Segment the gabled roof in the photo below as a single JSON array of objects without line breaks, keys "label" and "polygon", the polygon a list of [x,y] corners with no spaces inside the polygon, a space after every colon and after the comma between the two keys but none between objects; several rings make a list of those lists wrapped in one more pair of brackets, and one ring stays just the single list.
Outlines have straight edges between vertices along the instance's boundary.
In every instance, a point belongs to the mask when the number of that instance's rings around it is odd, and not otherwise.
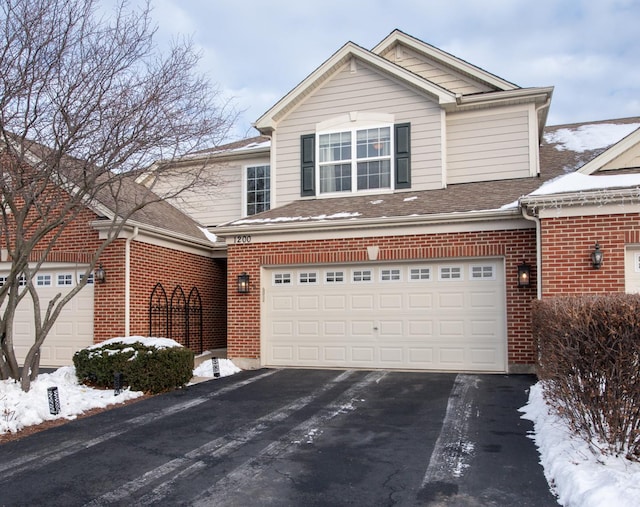
[{"label": "gabled roof", "polygon": [[467,75],[497,90],[513,90],[520,87],[470,63],[396,29],[392,32],[371,51],[379,55],[398,44],[402,44],[431,59],[445,66]]},{"label": "gabled roof", "polygon": [[351,42],[348,42],[257,120],[255,126],[261,133],[268,133],[275,129],[278,122],[289,111],[299,103],[310,93],[333,75],[352,58],[363,61],[377,70],[400,79],[409,85],[429,96],[440,104],[455,104],[456,98],[455,94],[418,76],[411,72]]},{"label": "gabled roof", "polygon": [[[545,124],[553,87],[535,88],[521,88],[478,67],[396,30],[381,42],[373,51],[369,51],[352,42],[348,42],[259,118],[254,125],[262,134],[268,134],[276,129],[278,122],[315,90],[341,69],[352,59],[364,62],[380,72],[388,75],[434,100],[444,109],[450,111],[480,108],[495,105],[506,105],[530,102],[534,102],[537,106],[540,129]],[[386,48],[399,43],[404,44],[446,66],[488,85],[493,91],[463,95],[446,89],[380,55]]]},{"label": "gabled roof", "polygon": [[[124,178],[110,173],[103,173],[98,178],[103,184],[109,178],[113,176],[114,185],[104,184],[91,201],[87,203],[87,207],[95,212],[98,217],[97,222],[118,219],[130,215],[127,221],[132,226],[139,226],[169,239],[180,239],[205,245],[211,242],[195,221],[161,198],[142,185],[135,182],[133,176]],[[90,168],[86,162],[69,156],[63,156],[60,162],[60,175],[70,184],[65,186],[72,188],[85,171]],[[31,142],[28,146],[30,159],[35,163],[46,159],[50,149],[42,144]],[[141,203],[145,203],[143,208],[133,211]]]},{"label": "gabled roof", "polygon": [[579,137],[581,132],[605,124],[631,125],[640,121],[640,117],[623,119],[553,126],[546,128],[540,148],[540,162],[541,172],[539,177],[480,182],[449,185],[446,189],[380,194],[363,194],[334,198],[322,198],[299,200],[275,209],[221,226],[220,235],[239,227],[261,233],[305,228],[336,227],[361,227],[432,220],[442,222],[459,220],[468,221],[490,217],[505,218],[520,216],[518,201],[521,197],[534,192],[544,183],[574,172],[591,159],[617,143],[617,139],[611,136],[603,147],[604,140],[578,143],[568,142],[572,135]]}]

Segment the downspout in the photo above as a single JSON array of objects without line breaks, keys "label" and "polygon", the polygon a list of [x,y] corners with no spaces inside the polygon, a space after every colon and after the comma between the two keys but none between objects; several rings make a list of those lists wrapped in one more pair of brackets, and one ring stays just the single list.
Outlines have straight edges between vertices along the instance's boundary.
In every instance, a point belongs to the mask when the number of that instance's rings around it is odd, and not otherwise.
[{"label": "downspout", "polygon": [[521,206],[522,217],[527,220],[532,221],[536,224],[536,271],[537,293],[537,298],[538,300],[542,299],[542,258],[541,235],[541,223],[540,218],[533,215],[528,215],[526,206]]},{"label": "downspout", "polygon": [[131,284],[131,241],[137,237],[139,233],[139,228],[135,226],[131,235],[126,239],[125,246],[125,337],[130,337],[130,330],[131,310],[130,312]]}]

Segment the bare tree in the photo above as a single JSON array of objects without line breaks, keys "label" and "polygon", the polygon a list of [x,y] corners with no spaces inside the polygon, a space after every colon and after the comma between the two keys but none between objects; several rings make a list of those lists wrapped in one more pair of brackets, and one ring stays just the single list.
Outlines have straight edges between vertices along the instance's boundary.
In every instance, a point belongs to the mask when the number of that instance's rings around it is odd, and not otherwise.
[{"label": "bare tree", "polygon": [[[118,5],[111,16],[99,17],[95,0],[4,0],[0,11],[0,135],[1,236],[3,259],[10,267],[0,291],[0,377],[18,379],[26,392],[39,370],[40,348],[64,306],[84,287],[101,254],[134,214],[197,183],[200,176],[197,168],[181,180],[180,188],[171,188],[170,194],[158,195],[134,183],[153,160],[171,160],[224,139],[235,119],[228,102],[223,102],[221,93],[196,72],[198,57],[189,40],[176,42],[162,54],[154,44],[148,4],[138,10],[130,10],[125,0]],[[84,278],[67,294],[60,294],[42,306],[33,280],[66,228],[89,207],[99,205],[109,209],[110,230],[107,238],[94,248]],[[21,369],[17,363],[13,338],[13,324],[18,304],[26,296],[33,300],[35,331],[34,342]],[[171,164],[160,164],[155,171],[170,170]]]}]

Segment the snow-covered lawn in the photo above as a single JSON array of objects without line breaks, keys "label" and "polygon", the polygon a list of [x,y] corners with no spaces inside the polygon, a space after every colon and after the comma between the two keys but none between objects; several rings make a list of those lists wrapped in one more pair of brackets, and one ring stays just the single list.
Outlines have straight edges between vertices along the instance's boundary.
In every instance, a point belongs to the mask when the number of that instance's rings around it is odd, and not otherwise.
[{"label": "snow-covered lawn", "polygon": [[538,448],[547,481],[551,484],[560,504],[566,507],[637,507],[640,503],[640,463],[632,462],[622,457],[606,456],[594,453],[586,442],[575,435],[561,418],[550,412],[542,393],[542,387],[539,382],[531,388],[528,404],[521,409],[524,418],[534,422],[534,432],[532,436]]},{"label": "snow-covered lawn", "polygon": [[[30,391],[24,394],[19,384],[11,380],[0,381],[0,434],[17,432],[26,427],[57,419],[74,419],[79,415],[91,409],[102,408],[115,404],[121,404],[132,399],[143,396],[142,392],[131,391],[126,389],[116,396],[113,390],[96,389],[80,384],[75,376],[75,367],[62,367],[52,373],[41,374],[32,382]],[[108,340],[109,342],[130,340],[141,341],[147,345],[155,345],[156,347],[179,346],[175,341],[164,339],[143,339],[137,337],[133,338]],[[50,413],[48,397],[49,387],[58,387],[60,411],[56,416]],[[194,377],[214,377],[212,361],[206,360],[194,370]],[[219,359],[220,377],[227,376],[240,371],[230,360]]]}]

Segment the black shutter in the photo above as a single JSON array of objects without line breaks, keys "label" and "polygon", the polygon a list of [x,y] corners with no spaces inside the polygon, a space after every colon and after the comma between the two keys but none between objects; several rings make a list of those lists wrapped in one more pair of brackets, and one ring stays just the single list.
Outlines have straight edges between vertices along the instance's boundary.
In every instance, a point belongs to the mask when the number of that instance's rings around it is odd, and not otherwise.
[{"label": "black shutter", "polygon": [[411,140],[410,139],[410,123],[404,123],[394,125],[395,143],[395,189],[400,189],[411,188],[411,172],[410,149]]},{"label": "black shutter", "polygon": [[315,134],[301,135],[301,196],[315,196]]}]

